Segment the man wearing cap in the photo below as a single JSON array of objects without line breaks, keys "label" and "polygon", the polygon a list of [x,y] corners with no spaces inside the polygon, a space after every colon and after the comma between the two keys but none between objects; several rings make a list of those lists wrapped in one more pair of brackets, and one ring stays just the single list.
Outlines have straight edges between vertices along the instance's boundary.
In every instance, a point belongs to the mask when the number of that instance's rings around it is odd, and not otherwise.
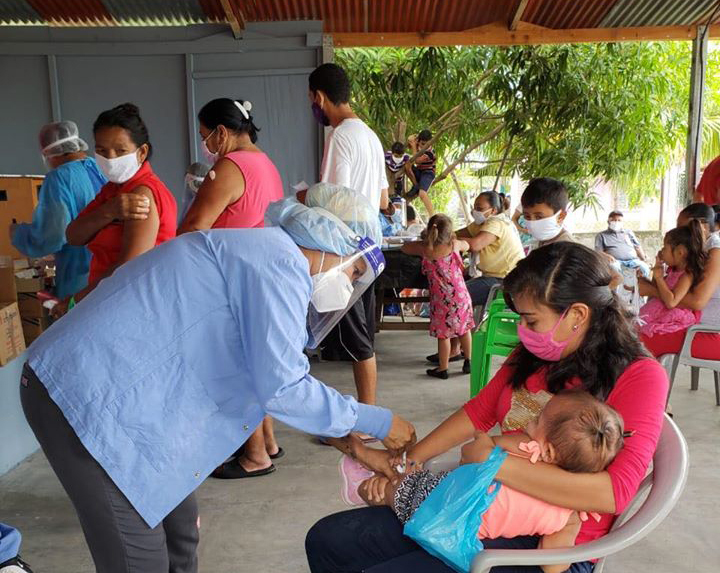
[{"label": "man wearing cap", "polygon": [[67,226],[95,197],[106,181],[94,159],[86,156],[87,144],[80,138],[76,124],[70,120],[46,124],[39,132],[39,143],[44,164],[50,169],[38,193],[38,204],[33,213],[32,222],[12,225],[10,229],[10,239],[16,249],[27,256],[36,258],[54,254],[56,263],[55,294],[60,299],[67,297],[87,287],[91,254],[86,247],[68,245],[65,234]]},{"label": "man wearing cap", "polygon": [[[349,189],[321,184],[308,190],[305,206],[292,197],[271,205],[267,216],[279,226],[261,229],[223,229],[190,233],[163,244],[122,266],[95,288],[73,311],[51,326],[30,348],[19,391],[27,420],[76,509],[97,570],[105,573],[161,571],[197,572],[197,506],[193,492],[211,472],[249,437],[266,414],[306,432],[330,438],[342,450],[353,454],[352,432],[363,432],[382,440],[385,446],[400,452],[415,441],[414,427],[385,408],[358,403],[353,397],[343,396],[311,376],[304,348],[318,343],[383,269],[383,256],[373,239],[377,239],[377,214],[367,201]],[[390,469],[360,457],[365,466],[390,474]]]}]

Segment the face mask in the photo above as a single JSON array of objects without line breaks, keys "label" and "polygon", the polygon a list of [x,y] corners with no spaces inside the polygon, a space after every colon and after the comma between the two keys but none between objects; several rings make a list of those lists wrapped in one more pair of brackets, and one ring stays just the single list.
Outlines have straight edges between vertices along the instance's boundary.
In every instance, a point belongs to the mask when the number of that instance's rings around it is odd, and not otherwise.
[{"label": "face mask", "polygon": [[322,109],[317,103],[313,102],[312,105],[312,112],[315,119],[318,123],[324,126],[330,126],[330,120]]},{"label": "face mask", "polygon": [[[353,293],[354,288],[347,274],[335,268],[325,272],[319,272],[312,277],[313,288],[311,297],[311,301],[316,310],[320,313],[331,312],[341,310],[347,307]],[[321,270],[324,262],[325,254],[323,253],[320,266]]]},{"label": "face mask", "polygon": [[483,212],[477,210],[473,210],[472,213],[473,218],[475,223],[479,225],[480,225],[484,224],[487,220],[487,218]]},{"label": "face mask", "polygon": [[99,167],[109,181],[120,184],[130,180],[137,172],[141,168],[137,158],[137,152],[131,152],[131,153],[118,157],[112,159],[108,159],[96,153],[95,157]]},{"label": "face mask", "polygon": [[219,157],[219,152],[212,152],[208,149],[207,142],[210,137],[215,133],[214,129],[209,135],[202,140],[202,148],[203,154],[206,160],[210,165],[214,165],[217,161]]},{"label": "face mask", "polygon": [[615,232],[617,232],[621,231],[623,227],[623,223],[620,221],[612,221],[610,222],[609,223],[609,229]]},{"label": "face mask", "polygon": [[43,165],[46,171],[50,171],[52,168],[50,165],[48,157],[44,155],[40,156],[42,157]]},{"label": "face mask", "polygon": [[530,234],[538,241],[543,241],[551,239],[557,236],[562,231],[562,226],[557,221],[559,212],[552,216],[544,219],[529,221],[525,223]]},{"label": "face mask", "polygon": [[401,163],[403,161],[404,157],[405,156],[392,155],[393,161],[397,164]]},{"label": "face mask", "polygon": [[576,336],[578,331],[566,341],[559,342],[554,340],[553,336],[561,321],[566,317],[567,310],[560,318],[553,328],[548,332],[542,333],[536,332],[520,324],[518,326],[518,336],[521,342],[526,349],[540,359],[553,362],[560,360],[563,352],[570,343]]}]

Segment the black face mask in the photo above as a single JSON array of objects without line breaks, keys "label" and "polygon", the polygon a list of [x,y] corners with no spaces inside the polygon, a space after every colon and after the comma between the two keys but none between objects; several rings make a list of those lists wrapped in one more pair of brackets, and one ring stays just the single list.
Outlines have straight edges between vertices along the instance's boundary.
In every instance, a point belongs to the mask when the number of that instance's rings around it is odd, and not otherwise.
[{"label": "black face mask", "polygon": [[326,127],[330,125],[330,120],[322,109],[317,103],[313,102],[312,105],[312,112],[314,117],[318,123]]}]

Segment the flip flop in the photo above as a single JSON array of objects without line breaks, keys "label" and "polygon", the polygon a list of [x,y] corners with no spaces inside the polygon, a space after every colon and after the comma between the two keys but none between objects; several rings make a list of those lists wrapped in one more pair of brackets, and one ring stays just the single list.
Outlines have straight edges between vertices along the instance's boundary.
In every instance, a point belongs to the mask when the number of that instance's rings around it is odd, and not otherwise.
[{"label": "flip flop", "polygon": [[240,465],[236,460],[224,463],[213,471],[211,476],[220,479],[239,479],[264,476],[276,471],[276,467],[272,464],[267,468],[264,468],[259,470],[249,471]]},{"label": "flip flop", "polygon": [[268,454],[271,459],[273,460],[281,458],[285,455],[285,453],[282,447],[278,446],[278,451],[274,454]]}]

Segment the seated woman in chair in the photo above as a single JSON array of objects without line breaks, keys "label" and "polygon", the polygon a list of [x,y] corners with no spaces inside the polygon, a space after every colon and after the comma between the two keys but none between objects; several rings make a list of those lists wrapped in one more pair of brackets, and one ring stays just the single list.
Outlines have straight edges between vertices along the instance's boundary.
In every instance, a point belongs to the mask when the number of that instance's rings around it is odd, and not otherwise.
[{"label": "seated woman in chair", "polygon": [[[701,323],[720,327],[720,238],[717,225],[720,215],[716,214],[712,207],[703,203],[694,203],[682,210],[678,216],[677,223],[678,227],[686,226],[694,219],[702,224],[706,234],[706,247],[708,255],[702,279],[681,301],[679,307],[701,312]],[[687,328],[666,334],[642,335],[641,340],[653,356],[658,357],[663,355],[679,353],[682,347]],[[713,360],[720,360],[720,334],[708,333],[699,333],[694,336],[690,354],[695,358]],[[645,279],[639,279],[639,291],[642,296],[660,297],[656,285]]]},{"label": "seated woman in chair", "polygon": [[[407,452],[406,466],[410,472],[432,458],[472,439],[477,431],[486,432],[499,423],[503,434],[526,429],[553,395],[568,389],[583,389],[614,408],[623,419],[625,429],[632,433],[607,469],[594,473],[572,473],[551,464],[509,456],[503,461],[495,479],[505,486],[554,505],[574,510],[601,513],[600,521],[588,520],[581,526],[576,546],[604,536],[635,495],[655,452],[662,426],[668,383],[664,369],[648,356],[610,286],[612,276],[608,263],[597,253],[577,243],[560,242],[532,251],[502,283],[509,302],[522,317],[518,332],[521,344],[490,383],[477,395]],[[365,571],[369,573],[450,572],[450,568],[403,535],[403,527],[390,507],[375,505],[328,516],[315,524],[306,537],[306,550],[311,572]],[[538,536],[482,540],[486,548],[537,548]],[[485,462],[493,447],[480,443],[479,447],[467,448],[462,452],[466,462]],[[390,452],[384,457],[378,454],[369,465],[367,456],[359,456],[371,470],[385,472],[394,462]],[[592,562],[572,563],[570,573],[592,572]],[[540,573],[540,566],[503,569],[517,573]]]}]

